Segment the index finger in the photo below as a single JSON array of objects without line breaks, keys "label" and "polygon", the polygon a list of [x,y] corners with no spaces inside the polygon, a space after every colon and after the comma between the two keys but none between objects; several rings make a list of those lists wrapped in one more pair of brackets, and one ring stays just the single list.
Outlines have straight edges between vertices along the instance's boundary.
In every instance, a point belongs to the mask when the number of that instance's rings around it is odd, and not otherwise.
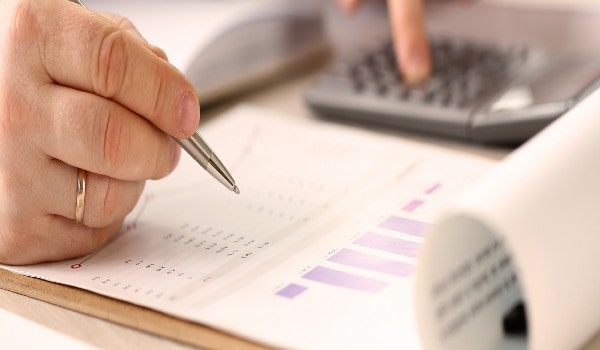
[{"label": "index finger", "polygon": [[157,56],[141,41],[126,30],[103,17],[70,2],[49,1],[44,3],[52,9],[45,9],[46,13],[56,13],[58,16],[48,16],[44,18],[47,33],[47,37],[42,48],[44,65],[49,75],[56,83],[96,94],[112,100],[145,117],[160,129],[177,138],[189,137],[197,128],[199,121],[199,102],[194,88],[184,75],[162,58]]},{"label": "index finger", "polygon": [[426,79],[431,74],[431,57],[425,27],[425,20],[424,5],[422,0],[388,0],[388,5],[391,19],[392,31],[397,59],[402,73],[405,79],[410,83],[417,83]]}]

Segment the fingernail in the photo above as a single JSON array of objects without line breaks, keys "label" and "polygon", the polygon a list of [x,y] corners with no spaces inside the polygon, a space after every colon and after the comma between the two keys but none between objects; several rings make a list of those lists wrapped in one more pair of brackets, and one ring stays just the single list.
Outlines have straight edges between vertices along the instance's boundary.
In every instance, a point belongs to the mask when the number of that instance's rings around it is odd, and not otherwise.
[{"label": "fingernail", "polygon": [[182,97],[179,121],[179,127],[180,131],[185,135],[190,135],[197,129],[199,122],[200,115],[199,104],[195,97],[192,93],[188,93]]},{"label": "fingernail", "polygon": [[175,169],[179,162],[181,153],[181,148],[178,143],[173,140],[171,142],[171,152],[170,167],[170,171],[172,171]]}]

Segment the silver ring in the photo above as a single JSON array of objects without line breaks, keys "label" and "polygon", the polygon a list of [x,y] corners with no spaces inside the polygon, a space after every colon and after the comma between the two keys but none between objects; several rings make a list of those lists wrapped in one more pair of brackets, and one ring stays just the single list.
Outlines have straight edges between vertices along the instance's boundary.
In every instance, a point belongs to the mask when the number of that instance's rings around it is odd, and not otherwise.
[{"label": "silver ring", "polygon": [[84,214],[85,199],[86,189],[86,183],[87,171],[80,169],[78,169],[78,174],[76,188],[76,202],[75,215],[75,219],[77,223],[82,223]]}]

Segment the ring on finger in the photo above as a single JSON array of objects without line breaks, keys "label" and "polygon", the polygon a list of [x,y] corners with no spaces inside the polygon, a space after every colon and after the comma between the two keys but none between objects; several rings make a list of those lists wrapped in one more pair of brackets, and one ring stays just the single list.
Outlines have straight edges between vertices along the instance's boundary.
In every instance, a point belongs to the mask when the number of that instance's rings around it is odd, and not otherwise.
[{"label": "ring on finger", "polygon": [[84,169],[78,169],[78,172],[76,188],[76,202],[75,215],[75,219],[77,223],[83,223],[83,218],[85,206],[86,183],[87,173]]}]

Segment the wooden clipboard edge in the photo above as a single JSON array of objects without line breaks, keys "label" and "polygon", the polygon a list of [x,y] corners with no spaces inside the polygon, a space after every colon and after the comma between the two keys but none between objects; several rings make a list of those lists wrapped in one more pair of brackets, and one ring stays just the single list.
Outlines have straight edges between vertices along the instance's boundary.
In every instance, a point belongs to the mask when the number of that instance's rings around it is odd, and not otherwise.
[{"label": "wooden clipboard edge", "polygon": [[22,275],[0,268],[0,288],[6,290],[55,305],[131,328],[198,347],[213,349],[269,349],[266,346],[196,323],[177,318],[157,311],[108,297],[78,288]]}]

